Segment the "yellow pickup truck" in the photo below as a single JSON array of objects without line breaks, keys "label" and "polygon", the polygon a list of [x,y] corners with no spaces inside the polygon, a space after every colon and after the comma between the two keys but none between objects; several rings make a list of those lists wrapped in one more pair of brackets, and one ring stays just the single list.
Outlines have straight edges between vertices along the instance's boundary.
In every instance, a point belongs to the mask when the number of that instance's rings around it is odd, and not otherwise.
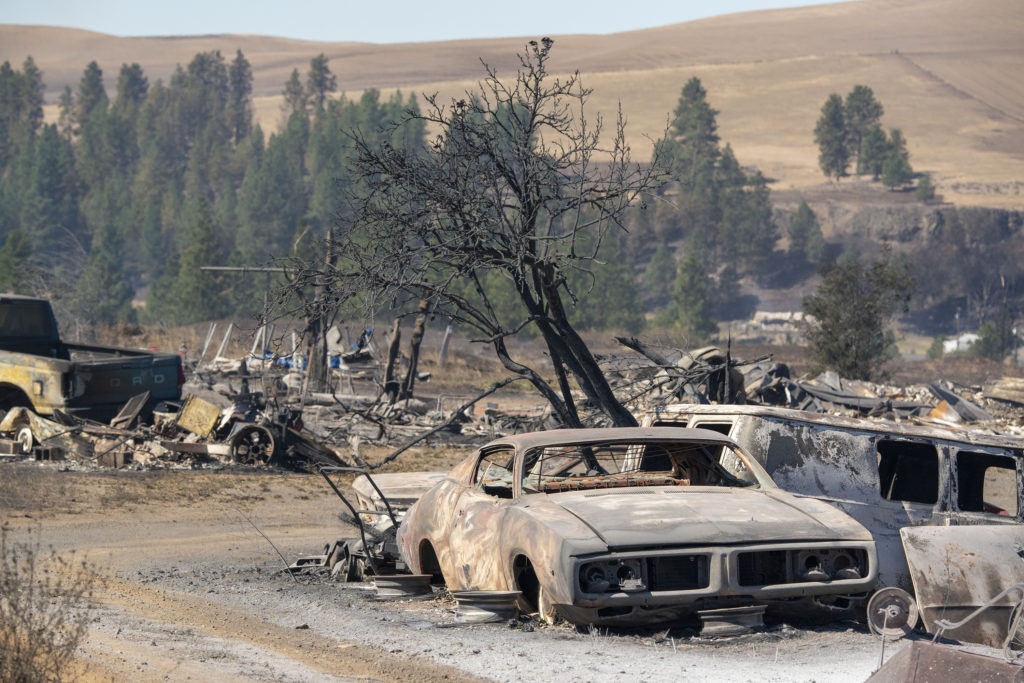
[{"label": "yellow pickup truck", "polygon": [[141,414],[148,415],[159,402],[180,399],[184,376],[180,357],[175,354],[132,349],[67,343],[61,340],[56,319],[49,300],[4,294],[0,298],[0,412],[24,405],[41,415],[52,415],[55,410],[95,420],[108,421],[133,397],[149,392],[149,398]]}]

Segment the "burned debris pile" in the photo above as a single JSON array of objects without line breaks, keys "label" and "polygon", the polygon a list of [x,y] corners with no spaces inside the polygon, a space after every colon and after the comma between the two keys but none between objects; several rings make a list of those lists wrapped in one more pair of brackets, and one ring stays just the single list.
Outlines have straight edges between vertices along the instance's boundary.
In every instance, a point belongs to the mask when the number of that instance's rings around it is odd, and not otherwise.
[{"label": "burned debris pile", "polygon": [[619,338],[620,343],[637,352],[637,356],[605,358],[604,363],[618,390],[636,415],[646,414],[659,405],[674,403],[709,404],[750,404],[779,407],[836,416],[890,419],[927,425],[985,431],[1013,435],[1024,435],[1024,380],[1005,376],[985,386],[965,386],[943,379],[920,385],[898,386],[846,379],[833,372],[824,372],[814,377],[793,377],[789,367],[768,357],[742,360],[715,346],[689,351],[675,349],[653,348],[635,339]]},{"label": "burned debris pile", "polygon": [[[411,395],[411,390],[391,391],[402,357],[389,351],[387,362],[380,362],[370,328],[349,348],[335,348],[329,358],[328,382],[321,386],[311,384],[305,358],[294,351],[285,355],[261,349],[272,332],[261,328],[248,354],[226,355],[231,326],[216,352],[211,352],[213,326],[198,360],[181,359],[186,380],[181,387],[182,400],[164,400],[154,404],[149,391],[131,398],[109,423],[57,408],[44,416],[28,406],[11,406],[0,426],[0,458],[61,461],[83,467],[174,467],[267,466],[311,471],[320,466],[366,465],[359,444],[415,443],[429,439],[434,444],[468,445],[493,435],[544,428],[542,411],[502,412],[493,404],[474,412],[475,404],[513,381],[504,380],[473,396],[442,396],[426,399]],[[429,380],[429,373],[416,373],[420,383]]]},{"label": "burned debris pile", "polygon": [[[58,409],[51,415],[36,414],[29,406],[15,406],[0,424],[0,451],[8,458],[59,459],[111,467],[273,466],[309,470],[319,464],[373,466],[360,453],[360,444],[428,443],[466,446],[499,436],[560,427],[554,415],[537,402],[519,401],[517,408],[503,410],[485,399],[513,380],[506,380],[474,395],[412,394],[410,379],[400,380],[400,365],[415,366],[390,344],[382,353],[374,343],[372,327],[363,331],[352,345],[341,345],[339,333],[329,349],[327,383],[317,387],[311,382],[304,357],[295,351],[284,355],[267,350],[272,331],[260,329],[248,353],[225,355],[231,327],[214,353],[212,326],[198,360],[184,359],[183,401],[154,402],[147,392],[133,397],[112,421],[100,422]],[[601,358],[602,367],[616,395],[638,418],[667,403],[758,404],[839,416],[878,417],[946,427],[1018,435],[1024,423],[1024,380],[1006,377],[988,386],[964,387],[945,380],[903,387],[849,380],[827,372],[812,378],[793,377],[788,366],[766,356],[745,360],[715,346],[687,351],[650,345],[633,338],[619,339],[630,352]],[[579,398],[580,411],[587,426],[609,426],[608,420]],[[430,373],[415,374],[421,385],[430,379]]]}]

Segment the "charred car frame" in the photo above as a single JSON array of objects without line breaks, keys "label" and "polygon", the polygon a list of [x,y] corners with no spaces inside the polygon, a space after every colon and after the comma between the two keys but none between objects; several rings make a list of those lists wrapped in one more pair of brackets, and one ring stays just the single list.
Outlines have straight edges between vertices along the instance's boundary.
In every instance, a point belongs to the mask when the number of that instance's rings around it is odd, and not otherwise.
[{"label": "charred car frame", "polygon": [[475,451],[421,497],[406,513],[396,534],[400,555],[413,573],[432,574],[452,591],[521,591],[522,608],[550,621],[557,614],[577,624],[648,624],[714,608],[791,604],[801,598],[832,599],[866,592],[875,584],[877,559],[872,536],[849,516],[820,501],[794,496],[777,488],[762,468],[727,437],[707,430],[617,428],[613,429],[558,430],[513,436],[492,442]]}]

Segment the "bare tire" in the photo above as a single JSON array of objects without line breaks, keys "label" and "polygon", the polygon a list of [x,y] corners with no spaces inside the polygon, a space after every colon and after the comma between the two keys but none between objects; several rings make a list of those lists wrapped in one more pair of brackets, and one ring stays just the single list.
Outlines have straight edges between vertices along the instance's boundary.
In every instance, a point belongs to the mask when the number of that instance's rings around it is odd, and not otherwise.
[{"label": "bare tire", "polygon": [[906,591],[897,587],[886,587],[875,592],[868,601],[867,605],[866,616],[869,629],[877,635],[893,639],[900,639],[911,633],[918,624],[919,616],[918,608],[915,599]]}]

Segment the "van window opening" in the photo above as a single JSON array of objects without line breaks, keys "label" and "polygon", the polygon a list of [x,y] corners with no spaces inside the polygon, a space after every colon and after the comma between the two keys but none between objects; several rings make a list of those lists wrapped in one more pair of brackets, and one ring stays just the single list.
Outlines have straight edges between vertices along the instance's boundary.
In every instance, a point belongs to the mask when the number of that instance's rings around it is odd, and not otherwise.
[{"label": "van window opening", "polygon": [[937,450],[933,445],[918,442],[887,440],[878,440],[877,445],[877,459],[880,490],[881,496],[887,500],[934,504],[938,501],[939,481],[939,458]]}]

